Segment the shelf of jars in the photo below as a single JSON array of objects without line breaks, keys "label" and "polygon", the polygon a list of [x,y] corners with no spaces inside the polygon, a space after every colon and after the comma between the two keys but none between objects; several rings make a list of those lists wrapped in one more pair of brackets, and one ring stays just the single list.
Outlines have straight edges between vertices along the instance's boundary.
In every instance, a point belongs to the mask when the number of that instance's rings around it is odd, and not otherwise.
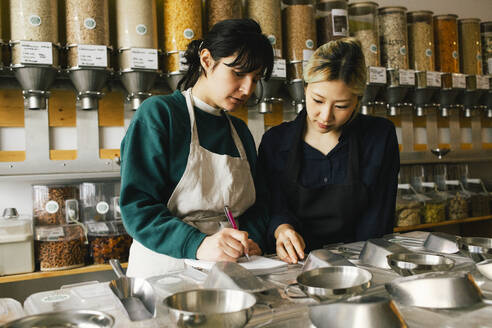
[{"label": "shelf of jars", "polygon": [[464,218],[466,219],[448,220],[444,221],[435,223],[428,223],[402,227],[396,227],[392,230],[395,232],[403,232],[417,230],[423,230],[443,226],[461,224],[473,222],[492,220],[492,215],[487,216],[475,217]]}]

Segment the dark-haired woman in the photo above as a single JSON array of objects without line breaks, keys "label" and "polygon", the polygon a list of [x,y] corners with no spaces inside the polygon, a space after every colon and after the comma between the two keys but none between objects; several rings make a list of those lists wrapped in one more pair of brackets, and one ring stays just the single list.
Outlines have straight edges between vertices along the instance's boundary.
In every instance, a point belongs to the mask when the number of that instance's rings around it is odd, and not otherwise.
[{"label": "dark-haired woman", "polygon": [[[256,22],[247,18],[218,22],[203,39],[191,41],[185,55],[189,69],[179,84],[179,90],[170,95],[151,97],[142,104],[136,113],[122,142],[121,189],[120,205],[125,226],[134,240],[131,247],[127,273],[131,276],[144,278],[183,268],[185,258],[215,261],[235,261],[246,253],[261,255],[268,217],[266,206],[261,203],[266,188],[255,175],[256,167],[256,150],[253,138],[245,123],[227,113],[244,104],[255,89],[256,84],[262,77],[269,78],[273,68],[273,55],[271,45]],[[230,208],[239,225],[239,230],[233,229],[224,214],[225,204]]]},{"label": "dark-haired woman", "polygon": [[398,142],[394,125],[387,119],[357,114],[366,83],[366,66],[360,43],[351,37],[326,43],[317,49],[304,69],[304,80],[306,84],[306,107],[294,121],[284,123],[266,132],[259,147],[259,164],[267,178],[272,197],[268,233],[271,244],[275,244],[277,255],[286,262],[296,262],[304,257],[305,253],[331,243],[365,240],[392,232],[399,166]]}]

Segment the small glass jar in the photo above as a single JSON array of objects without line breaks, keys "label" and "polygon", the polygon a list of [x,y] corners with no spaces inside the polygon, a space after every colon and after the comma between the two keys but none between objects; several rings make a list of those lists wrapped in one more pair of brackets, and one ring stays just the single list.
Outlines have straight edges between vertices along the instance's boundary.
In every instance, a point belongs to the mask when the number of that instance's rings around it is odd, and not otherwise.
[{"label": "small glass jar", "polygon": [[487,21],[489,22],[483,22],[480,24],[481,30],[482,54],[484,74],[492,75],[492,21]]},{"label": "small glass jar", "polygon": [[435,71],[434,43],[433,21],[433,12],[429,11],[414,11],[407,13],[409,48],[409,52],[410,68],[419,71]]},{"label": "small glass jar", "polygon": [[349,26],[350,34],[361,42],[362,49],[365,58],[366,66],[380,66],[379,40],[377,23],[378,4],[373,2],[362,2],[358,3],[349,4]]},{"label": "small glass jar", "polygon": [[317,0],[316,5],[316,21],[318,44],[320,46],[330,41],[349,36],[348,12],[347,11],[348,7],[347,0]]},{"label": "small glass jar", "polygon": [[408,48],[408,35],[406,17],[406,13],[407,9],[404,7],[384,7],[379,9],[379,24],[381,44],[382,64],[387,67],[405,69],[409,69]]},{"label": "small glass jar", "polygon": [[433,23],[434,21],[434,36],[435,46],[436,68],[438,71],[452,73],[460,73],[459,48],[458,30],[457,19],[457,15],[447,14],[449,15],[442,15],[434,16]]},{"label": "small glass jar", "polygon": [[315,15],[311,0],[282,0],[286,6],[282,10],[282,27],[284,39],[284,52],[287,62],[287,79],[290,81],[303,79],[303,67],[313,54],[315,50],[317,42],[316,36]]},{"label": "small glass jar", "polygon": [[248,0],[246,5],[247,17],[253,19],[259,23],[262,29],[262,31],[268,38],[274,50],[275,58],[282,58],[282,34],[281,5],[280,0]]},{"label": "small glass jar", "polygon": [[459,19],[458,22],[459,39],[460,51],[460,64],[462,68],[462,72],[465,74],[470,74],[479,75],[483,74],[482,61],[481,53],[482,49],[480,33],[480,19],[471,18],[469,19]]}]

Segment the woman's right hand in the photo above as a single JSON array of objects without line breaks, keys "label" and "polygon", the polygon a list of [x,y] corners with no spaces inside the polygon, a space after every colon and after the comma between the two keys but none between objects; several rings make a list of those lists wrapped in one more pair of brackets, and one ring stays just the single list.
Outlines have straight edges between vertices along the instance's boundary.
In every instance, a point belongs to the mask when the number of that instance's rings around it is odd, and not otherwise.
[{"label": "woman's right hand", "polygon": [[204,239],[198,249],[196,255],[197,259],[211,261],[225,261],[236,262],[238,258],[244,255],[248,250],[248,232],[237,230],[229,228],[225,228],[220,231]]},{"label": "woman's right hand", "polygon": [[301,235],[295,231],[295,230],[291,225],[287,224],[282,224],[277,227],[274,234],[276,239],[276,248],[277,256],[282,260],[288,263],[297,263],[299,259],[304,259],[305,253],[304,255],[305,243]]}]

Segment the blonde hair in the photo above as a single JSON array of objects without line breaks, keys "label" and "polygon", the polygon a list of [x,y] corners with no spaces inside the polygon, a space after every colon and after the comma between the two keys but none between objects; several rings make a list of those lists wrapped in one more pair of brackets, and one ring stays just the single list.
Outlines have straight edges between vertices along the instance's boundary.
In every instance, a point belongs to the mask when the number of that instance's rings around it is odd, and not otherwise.
[{"label": "blonde hair", "polygon": [[304,70],[304,80],[307,84],[312,83],[337,80],[343,81],[349,88],[352,93],[360,98],[363,96],[366,84],[366,68],[365,61],[360,42],[354,38],[344,38],[331,41],[319,47],[314,53],[308,62]]}]

